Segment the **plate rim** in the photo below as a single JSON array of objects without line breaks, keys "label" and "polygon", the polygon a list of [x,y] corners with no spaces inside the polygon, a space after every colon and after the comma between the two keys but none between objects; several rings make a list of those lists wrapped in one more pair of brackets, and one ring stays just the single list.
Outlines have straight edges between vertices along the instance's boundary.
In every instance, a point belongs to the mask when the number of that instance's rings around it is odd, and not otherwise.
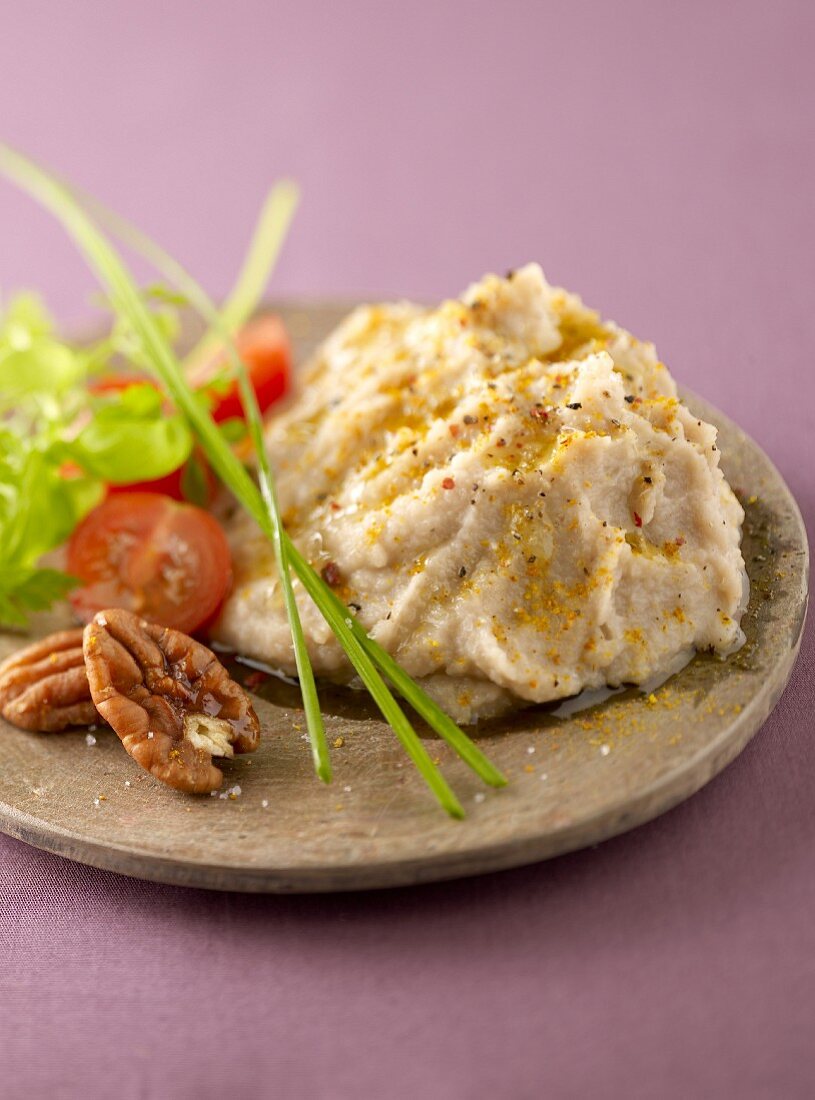
[{"label": "plate rim", "polygon": [[[695,795],[740,755],[762,726],[785,691],[800,649],[808,602],[805,596],[798,622],[796,642],[790,649],[783,680],[753,696],[747,710],[721,729],[717,737],[687,761],[679,772],[666,772],[623,806],[601,808],[592,816],[543,834],[532,832],[514,836],[492,845],[409,858],[372,860],[362,865],[352,862],[324,866],[305,864],[255,868],[186,860],[156,854],[136,853],[117,843],[102,844],[56,825],[49,830],[37,829],[37,818],[0,802],[0,831],[35,848],[97,869],[160,884],[197,889],[256,894],[345,893],[433,884],[523,867],[598,845],[656,819]],[[670,796],[660,801],[659,794],[671,784],[674,788]],[[731,740],[733,724],[743,729],[742,735]],[[616,812],[618,817],[603,827],[600,822]],[[53,842],[58,837],[70,844],[62,849]],[[677,790],[675,783],[680,776],[688,782]],[[593,840],[584,836],[596,826],[598,830]],[[471,859],[478,859],[478,869],[467,866]]]}]

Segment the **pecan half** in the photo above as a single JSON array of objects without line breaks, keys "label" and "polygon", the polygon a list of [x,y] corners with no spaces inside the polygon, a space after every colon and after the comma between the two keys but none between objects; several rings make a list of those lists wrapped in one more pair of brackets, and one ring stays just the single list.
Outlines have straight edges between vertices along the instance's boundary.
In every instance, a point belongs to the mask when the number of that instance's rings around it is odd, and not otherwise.
[{"label": "pecan half", "polygon": [[124,610],[108,610],[98,613],[84,630],[84,656],[92,697],[98,710],[119,736],[127,752],[145,769],[170,787],[190,793],[207,793],[220,787],[223,773],[212,764],[212,756],[227,757],[256,750],[259,740],[259,723],[249,698],[209,649],[177,630],[152,624]]},{"label": "pecan half", "polygon": [[77,726],[90,725],[100,720],[91,697],[83,655],[83,632],[80,628],[53,634],[13,654],[0,664],[0,713],[11,724],[30,731],[54,732]]}]

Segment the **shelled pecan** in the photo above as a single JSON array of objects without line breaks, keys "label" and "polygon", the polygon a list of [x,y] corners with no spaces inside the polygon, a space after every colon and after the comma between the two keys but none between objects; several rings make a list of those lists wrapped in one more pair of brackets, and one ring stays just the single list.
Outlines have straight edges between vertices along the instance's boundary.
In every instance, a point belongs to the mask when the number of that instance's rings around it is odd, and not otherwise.
[{"label": "shelled pecan", "polygon": [[128,753],[144,768],[170,787],[191,793],[206,793],[221,787],[222,773],[212,762],[212,756],[226,757],[255,750],[259,740],[259,722],[247,694],[232,678],[209,649],[179,631],[152,624],[125,610],[106,610],[95,615],[84,631],[84,656],[92,697],[97,709],[117,733]]},{"label": "shelled pecan", "polygon": [[83,655],[81,628],[53,634],[13,654],[0,664],[0,713],[11,724],[30,731],[54,732],[77,726],[89,725],[99,720],[91,695]]}]

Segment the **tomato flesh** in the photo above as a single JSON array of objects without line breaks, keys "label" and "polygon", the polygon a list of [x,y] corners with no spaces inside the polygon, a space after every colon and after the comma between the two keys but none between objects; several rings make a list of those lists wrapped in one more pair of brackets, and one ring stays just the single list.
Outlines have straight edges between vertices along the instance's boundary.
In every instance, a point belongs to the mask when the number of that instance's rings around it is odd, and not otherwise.
[{"label": "tomato flesh", "polygon": [[[148,493],[165,495],[178,502],[187,502],[183,488],[186,464],[160,478],[148,481],[125,484],[108,484],[107,490],[109,494]],[[214,474],[205,459],[200,455],[196,457],[202,471],[204,482],[200,503],[210,505],[215,497],[218,483]]]},{"label": "tomato flesh", "polygon": [[[291,372],[291,348],[287,332],[281,320],[272,314],[252,319],[235,337],[236,348],[247,369],[261,412],[265,413],[272,404],[288,392]],[[233,418],[243,418],[244,414],[237,383],[233,383],[225,394],[216,395],[212,416],[218,422]],[[223,364],[223,358],[219,356],[218,360],[199,369],[191,379],[197,387],[206,388],[206,379]]]},{"label": "tomato flesh", "polygon": [[181,467],[160,478],[144,482],[135,482],[128,484],[108,484],[108,493],[119,495],[126,493],[151,493],[167,496],[180,503],[184,498],[181,486],[184,468]]},{"label": "tomato flesh", "polygon": [[190,504],[180,504],[161,493],[131,492],[109,496],[83,520],[71,537],[68,547],[67,569],[84,583],[70,595],[73,607],[80,620],[89,621],[97,611],[114,607],[128,609],[151,621],[190,633],[213,620],[231,585],[231,558],[224,531],[210,514]]}]

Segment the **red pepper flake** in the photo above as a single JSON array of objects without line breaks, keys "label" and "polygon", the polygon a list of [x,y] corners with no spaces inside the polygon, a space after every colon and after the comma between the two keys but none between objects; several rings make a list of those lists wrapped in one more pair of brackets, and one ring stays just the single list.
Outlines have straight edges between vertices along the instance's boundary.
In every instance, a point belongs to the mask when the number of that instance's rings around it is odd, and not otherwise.
[{"label": "red pepper flake", "polygon": [[506,445],[506,440],[503,438],[499,438],[496,443],[497,448],[498,447],[505,447]]},{"label": "red pepper flake", "polygon": [[685,543],[685,538],[680,536],[675,541],[675,545],[678,547],[682,547]]},{"label": "red pepper flake", "polygon": [[455,488],[455,480],[450,476],[444,478],[441,484],[442,488],[446,490],[451,490]]},{"label": "red pepper flake", "polygon": [[549,419],[549,413],[546,409],[536,406],[530,410],[530,415],[541,422],[546,423]]},{"label": "red pepper flake", "polygon": [[268,679],[268,674],[258,670],[250,673],[243,679],[243,686],[249,690],[254,691],[261,687]]},{"label": "red pepper flake", "polygon": [[633,512],[633,517],[636,528],[641,528],[643,523],[641,516],[637,512]]},{"label": "red pepper flake", "polygon": [[341,582],[341,576],[339,568],[333,561],[328,561],[323,567],[321,571],[321,575],[326,584],[332,587],[336,587]]},{"label": "red pepper flake", "polygon": [[333,511],[337,511],[341,510],[341,508],[340,504],[334,501],[332,501],[330,505],[330,506]]},{"label": "red pepper flake", "polygon": [[460,429],[458,425],[451,423],[448,427],[450,435],[454,438],[458,438],[460,433]]}]

